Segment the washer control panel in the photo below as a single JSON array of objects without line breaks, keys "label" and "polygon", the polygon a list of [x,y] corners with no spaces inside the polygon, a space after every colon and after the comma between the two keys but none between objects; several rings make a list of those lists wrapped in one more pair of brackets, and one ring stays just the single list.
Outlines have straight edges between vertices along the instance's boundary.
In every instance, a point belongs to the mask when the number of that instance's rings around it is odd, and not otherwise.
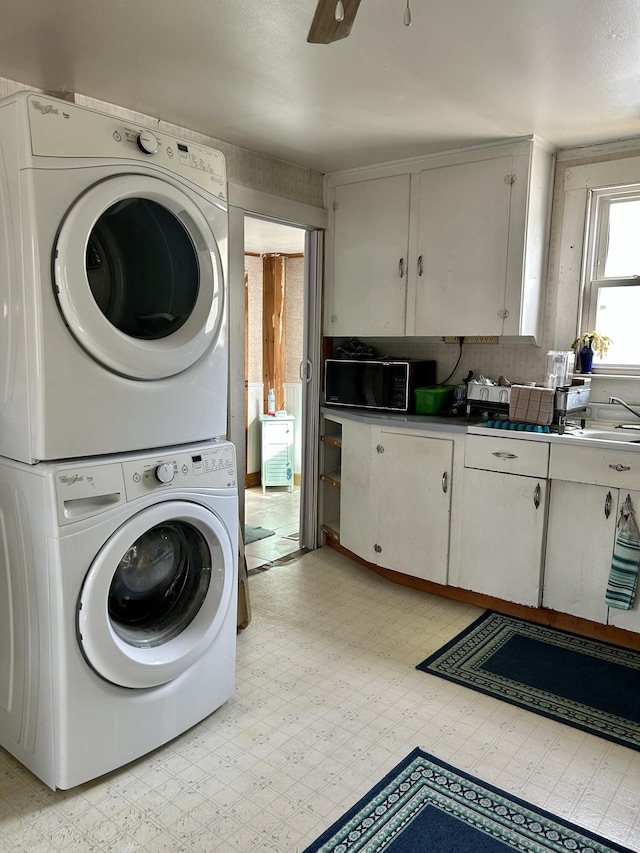
[{"label": "washer control panel", "polygon": [[122,463],[127,500],[164,489],[188,488],[231,489],[237,488],[237,477],[235,455],[235,450],[232,444],[225,442],[217,446],[212,445],[184,450],[161,453],[157,456],[150,456],[143,459],[127,460]]}]

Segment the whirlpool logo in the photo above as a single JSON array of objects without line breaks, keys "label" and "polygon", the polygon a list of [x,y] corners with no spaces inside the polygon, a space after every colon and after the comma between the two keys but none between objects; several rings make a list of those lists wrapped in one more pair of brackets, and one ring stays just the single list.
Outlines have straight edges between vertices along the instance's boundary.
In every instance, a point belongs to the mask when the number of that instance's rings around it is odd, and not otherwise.
[{"label": "whirlpool logo", "polygon": [[77,473],[70,475],[62,475],[60,478],[60,482],[65,485],[72,485],[77,482],[81,482],[85,479],[83,475]]},{"label": "whirlpool logo", "polygon": [[62,114],[59,108],[53,104],[44,104],[38,101],[31,101],[32,108],[41,113],[43,116],[48,115],[62,116],[65,120],[70,118],[70,113],[66,110],[62,110]]},{"label": "whirlpool logo", "polygon": [[32,101],[32,107],[43,114],[41,115],[46,115],[50,114],[59,115],[59,109],[52,104],[43,104],[38,101]]}]

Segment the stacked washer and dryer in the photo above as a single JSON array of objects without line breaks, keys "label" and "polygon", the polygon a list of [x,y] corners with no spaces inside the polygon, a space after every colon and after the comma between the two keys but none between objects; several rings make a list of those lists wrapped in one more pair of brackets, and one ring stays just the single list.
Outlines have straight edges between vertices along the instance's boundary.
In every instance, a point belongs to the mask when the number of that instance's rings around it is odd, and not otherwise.
[{"label": "stacked washer and dryer", "polygon": [[226,288],[228,224],[224,157],[219,152],[45,95],[21,92],[0,104],[0,744],[52,788],[69,788],[113,770],[163,744],[212,713],[231,696],[234,688],[238,543],[238,494],[234,447],[227,440],[228,353]]}]

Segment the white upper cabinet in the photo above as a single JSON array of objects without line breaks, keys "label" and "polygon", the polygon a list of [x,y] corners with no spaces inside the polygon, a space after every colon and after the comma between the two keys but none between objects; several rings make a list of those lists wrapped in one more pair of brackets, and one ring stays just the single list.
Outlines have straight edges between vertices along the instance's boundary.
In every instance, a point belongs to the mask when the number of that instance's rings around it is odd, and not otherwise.
[{"label": "white upper cabinet", "polygon": [[331,206],[332,235],[334,255],[332,299],[327,300],[328,321],[324,331],[333,336],[404,336],[406,308],[406,289],[408,254],[410,190],[410,175],[405,174],[352,183],[336,187],[334,200]]},{"label": "white upper cabinet", "polygon": [[418,233],[417,244],[418,260],[415,320],[416,333],[423,335],[501,335],[503,330],[510,218],[512,158],[508,156],[426,170],[419,177]]},{"label": "white upper cabinet", "polygon": [[490,335],[538,338],[543,295],[554,155],[532,137],[498,145],[457,151],[370,169],[327,176],[329,215],[324,334],[331,336],[395,336]]}]

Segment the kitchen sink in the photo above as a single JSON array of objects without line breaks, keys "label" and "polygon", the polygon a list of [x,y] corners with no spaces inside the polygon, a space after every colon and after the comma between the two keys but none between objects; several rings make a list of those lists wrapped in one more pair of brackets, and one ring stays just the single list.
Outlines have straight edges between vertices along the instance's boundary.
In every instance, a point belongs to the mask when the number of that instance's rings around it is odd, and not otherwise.
[{"label": "kitchen sink", "polygon": [[640,430],[634,431],[634,430],[610,428],[584,427],[586,428],[571,433],[572,437],[583,438],[591,440],[607,441],[625,444],[640,444]]}]

